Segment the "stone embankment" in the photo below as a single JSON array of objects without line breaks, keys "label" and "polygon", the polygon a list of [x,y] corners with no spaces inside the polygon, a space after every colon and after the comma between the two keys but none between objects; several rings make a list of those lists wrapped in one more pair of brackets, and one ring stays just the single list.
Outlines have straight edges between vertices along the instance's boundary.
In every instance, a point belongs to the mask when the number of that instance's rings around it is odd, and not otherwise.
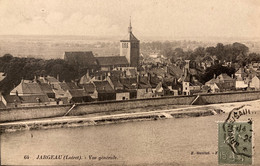
[{"label": "stone embankment", "polygon": [[24,121],[8,122],[0,124],[0,128],[1,132],[8,132],[25,130],[44,129],[56,128],[73,127],[99,125],[118,123],[129,122],[134,121],[153,120],[157,120],[173,118],[180,118],[193,117],[208,116],[223,113],[221,110],[204,106],[192,106],[194,107],[181,108],[166,110],[162,110],[145,112],[129,113],[125,113],[110,115],[105,115],[90,117],[89,116],[85,117],[79,116],[66,116],[54,118],[48,118]]}]

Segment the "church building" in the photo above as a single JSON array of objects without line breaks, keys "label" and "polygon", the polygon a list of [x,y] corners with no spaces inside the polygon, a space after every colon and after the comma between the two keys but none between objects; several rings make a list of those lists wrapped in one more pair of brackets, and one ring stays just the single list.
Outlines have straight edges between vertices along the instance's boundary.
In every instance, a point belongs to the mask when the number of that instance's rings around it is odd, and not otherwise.
[{"label": "church building", "polygon": [[132,30],[131,21],[130,19],[130,24],[128,28],[128,34],[126,39],[122,40],[120,40],[120,55],[116,56],[106,56],[102,57],[98,56],[99,57],[94,57],[93,53],[91,51],[79,52],[65,52],[64,56],[64,60],[68,62],[70,63],[68,64],[76,65],[82,68],[85,68],[90,69],[93,71],[101,70],[102,71],[110,71],[118,67],[133,67],[137,68],[139,65],[140,45],[140,41],[133,35]]},{"label": "church building", "polygon": [[132,67],[138,67],[139,63],[140,47],[140,41],[136,38],[132,32],[131,20],[130,19],[130,24],[128,28],[128,35],[127,39],[121,40],[120,41],[120,56],[125,56],[131,68]]}]

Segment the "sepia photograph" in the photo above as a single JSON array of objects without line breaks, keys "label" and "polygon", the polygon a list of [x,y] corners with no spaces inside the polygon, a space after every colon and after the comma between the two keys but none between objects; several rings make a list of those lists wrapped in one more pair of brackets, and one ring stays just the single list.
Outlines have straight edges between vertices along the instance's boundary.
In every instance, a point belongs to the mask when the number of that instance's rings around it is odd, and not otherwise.
[{"label": "sepia photograph", "polygon": [[188,166],[251,165],[260,166],[260,0],[255,0],[0,0],[0,166],[57,166],[61,165],[126,166]]}]

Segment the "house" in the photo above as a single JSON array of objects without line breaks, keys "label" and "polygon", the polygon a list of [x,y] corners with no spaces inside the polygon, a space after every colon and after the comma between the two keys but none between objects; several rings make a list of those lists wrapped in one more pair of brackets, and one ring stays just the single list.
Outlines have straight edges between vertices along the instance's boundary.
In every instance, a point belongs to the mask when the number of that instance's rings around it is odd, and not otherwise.
[{"label": "house", "polygon": [[10,95],[24,96],[37,95],[44,95],[44,93],[38,83],[34,82],[33,82],[30,80],[24,80],[22,79],[20,84],[13,89],[10,93]]},{"label": "house", "polygon": [[49,99],[48,96],[43,94],[44,95],[37,95],[23,96],[11,95],[7,95],[2,98],[2,101],[7,108],[22,107],[28,107],[39,106],[56,105],[56,102],[52,100]]},{"label": "house", "polygon": [[109,76],[108,75],[107,80],[112,88],[115,90],[123,90],[124,88],[123,84],[120,83],[120,79],[114,76]]},{"label": "house", "polygon": [[89,94],[83,89],[70,89],[72,90],[67,90],[65,94],[65,97],[67,97],[70,104],[71,103],[80,103],[89,102],[93,101],[93,100]]},{"label": "house", "polygon": [[126,90],[120,89],[114,91],[116,91],[116,100],[129,100],[130,98],[130,92]]},{"label": "house", "polygon": [[[221,74],[217,77],[214,75],[214,78],[213,78],[204,84],[212,88],[214,89],[211,89],[213,93],[214,92],[218,92],[213,88],[217,86],[220,90],[218,91],[223,91],[234,90],[236,86],[236,80],[232,78],[225,73],[223,73]],[[214,85],[215,84],[217,85]]]},{"label": "house", "polygon": [[191,74],[190,73],[189,62],[190,62],[189,60],[185,60],[186,64],[184,68],[184,73],[180,79],[177,81],[182,82],[182,87],[183,95],[192,95],[192,94],[200,92],[202,84]]},{"label": "house", "polygon": [[56,85],[60,83],[59,79],[58,81],[59,77],[60,76],[57,76],[57,80],[55,77],[49,76],[45,77],[44,75],[44,77],[40,77],[35,79],[37,81],[35,82],[42,83],[46,83],[52,86],[50,87],[52,88]]},{"label": "house", "polygon": [[258,90],[260,89],[260,76],[254,76],[252,79],[251,84],[250,82],[250,87],[255,89]]},{"label": "house", "polygon": [[57,84],[52,88],[54,89],[52,89],[55,94],[55,99],[56,97],[57,104],[68,104],[68,97],[65,96],[67,90],[71,90],[70,89],[66,83],[65,82],[61,82]]},{"label": "house", "polygon": [[123,89],[128,91],[130,94],[130,99],[136,99],[137,97],[137,77],[120,77],[119,79],[121,84],[123,85]]},{"label": "house", "polygon": [[246,77],[237,76],[235,83],[235,88],[238,89],[244,89],[248,88],[248,84],[249,85],[247,80],[243,79]]},{"label": "house", "polygon": [[112,72],[119,71],[121,71],[122,72],[124,77],[136,77],[137,75],[137,68],[135,67],[117,67],[115,68],[114,68]]},{"label": "house", "polygon": [[166,83],[161,82],[156,86],[155,91],[155,97],[157,97],[169,95],[171,94],[170,91],[170,90],[167,85]]},{"label": "house", "polygon": [[21,107],[21,101],[19,96],[15,95],[6,95],[2,97],[2,101],[5,106],[5,107],[10,108]]},{"label": "house", "polygon": [[109,76],[108,75],[107,80],[112,88],[116,91],[116,100],[126,100],[130,99],[130,92],[124,89],[124,87],[122,83],[121,85],[119,78],[118,78],[114,76]]},{"label": "house", "polygon": [[44,94],[46,94],[49,98],[53,98],[54,99],[55,98],[55,94],[52,89],[50,85],[46,83],[39,83],[39,85]]},{"label": "house", "polygon": [[172,65],[167,65],[165,68],[166,72],[174,77],[179,78],[181,77],[183,73],[182,69],[178,66]]},{"label": "house", "polygon": [[80,78],[79,84],[82,84],[80,85],[85,84],[91,82],[91,81],[93,77],[94,76],[90,76],[89,70],[87,70],[87,73]]},{"label": "house", "polygon": [[178,82],[177,79],[177,78],[175,78],[172,83],[172,87],[171,90],[173,91],[173,95],[176,96],[181,95],[183,90],[181,89],[183,88],[182,83]]},{"label": "house", "polygon": [[259,69],[260,65],[260,63],[256,62],[255,61],[252,65],[253,70],[257,71],[255,70]]},{"label": "house", "polygon": [[103,71],[110,71],[114,69],[116,67],[128,67],[129,65],[129,63],[125,56],[109,56],[107,57],[96,57],[98,65],[100,66],[102,72]]},{"label": "house", "polygon": [[235,85],[235,79],[232,78],[225,73],[220,74],[217,78],[218,79],[220,83],[224,83],[225,85],[231,89],[234,89]]},{"label": "house", "polygon": [[92,51],[86,51],[82,52],[76,51],[78,52],[65,52],[64,55],[64,60],[68,62],[71,65],[75,66],[79,66],[81,68],[86,68],[91,70],[92,72],[98,69],[99,67],[97,63],[96,59],[93,54]]},{"label": "house", "polygon": [[96,89],[94,84],[92,83],[93,82],[89,83],[81,85],[85,91],[89,96],[92,96],[90,97],[94,100],[98,100],[98,93]]},{"label": "house", "polygon": [[247,74],[246,73],[244,68],[240,68],[236,71],[235,76],[236,78],[240,78],[244,79],[244,76],[245,78]]},{"label": "house", "polygon": [[116,100],[116,94],[115,90],[111,87],[108,81],[93,81],[93,82],[97,96],[98,101],[115,100]]},{"label": "house", "polygon": [[205,69],[209,67],[210,67],[215,64],[215,59],[211,56],[210,55],[206,55],[202,60],[200,66],[204,68]]},{"label": "house", "polygon": [[140,74],[137,78],[137,99],[147,98],[151,98],[155,96],[152,90],[152,87],[150,83],[149,84],[149,79],[148,77],[140,76]]},{"label": "house", "polygon": [[67,85],[69,89],[73,90],[74,89],[82,89],[78,84],[77,82],[66,82]]}]

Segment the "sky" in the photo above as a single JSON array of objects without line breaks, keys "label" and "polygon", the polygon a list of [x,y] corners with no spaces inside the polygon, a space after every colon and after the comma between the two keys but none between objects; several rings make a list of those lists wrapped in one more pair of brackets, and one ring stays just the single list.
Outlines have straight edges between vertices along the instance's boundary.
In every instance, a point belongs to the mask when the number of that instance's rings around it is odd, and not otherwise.
[{"label": "sky", "polygon": [[248,37],[260,38],[260,0],[0,0],[0,35],[75,35],[98,36],[121,36],[127,33],[130,16],[132,21],[133,31],[136,36],[150,36],[175,37]]}]

